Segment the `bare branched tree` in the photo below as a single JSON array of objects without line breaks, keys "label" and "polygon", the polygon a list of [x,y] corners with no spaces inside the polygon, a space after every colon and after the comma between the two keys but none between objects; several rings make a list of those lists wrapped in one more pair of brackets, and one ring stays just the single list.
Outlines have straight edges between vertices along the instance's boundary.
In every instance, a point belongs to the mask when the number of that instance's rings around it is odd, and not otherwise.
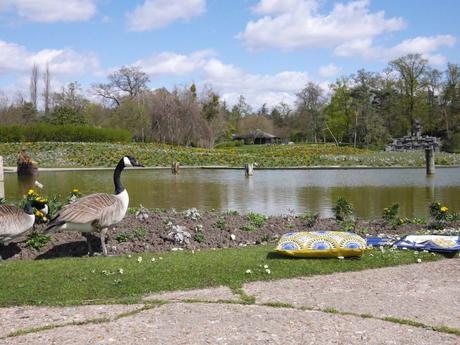
[{"label": "bare branched tree", "polygon": [[147,83],[150,81],[148,76],[145,72],[141,71],[140,67],[136,66],[129,67],[125,66],[108,76],[109,82],[107,83],[99,83],[92,86],[95,94],[111,102],[118,107],[121,104],[123,97],[127,97],[134,98],[142,94],[142,91],[147,89]]},{"label": "bare branched tree", "polygon": [[43,95],[44,101],[44,107],[45,115],[49,114],[50,106],[50,89],[51,77],[49,67],[47,63],[45,71],[43,75],[44,87]]},{"label": "bare branched tree", "polygon": [[37,107],[37,93],[38,79],[39,71],[38,66],[34,63],[32,67],[31,74],[29,89],[30,91],[30,99],[32,104],[36,109]]}]

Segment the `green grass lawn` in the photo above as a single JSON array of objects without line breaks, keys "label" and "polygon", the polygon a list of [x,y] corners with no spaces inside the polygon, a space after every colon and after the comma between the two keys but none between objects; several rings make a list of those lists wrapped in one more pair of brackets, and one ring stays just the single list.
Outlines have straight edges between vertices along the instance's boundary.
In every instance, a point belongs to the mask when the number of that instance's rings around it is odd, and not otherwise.
[{"label": "green grass lawn", "polygon": [[[419,258],[424,262],[438,260],[440,256],[427,253],[416,254],[412,251],[400,250],[373,250],[368,252],[360,259],[298,259],[280,256],[272,253],[273,246],[253,246],[234,249],[208,250],[193,253],[189,251],[157,254],[153,253],[138,255],[114,257],[70,258],[29,261],[5,261],[0,263],[0,279],[2,286],[0,290],[0,306],[29,305],[71,305],[105,303],[125,303],[136,302],[144,293],[153,292],[203,288],[222,285],[237,289],[247,282],[259,280],[266,280],[361,270],[396,265],[416,263]],[[271,273],[267,273],[263,265],[267,265]],[[249,269],[253,273],[245,273]]]}]

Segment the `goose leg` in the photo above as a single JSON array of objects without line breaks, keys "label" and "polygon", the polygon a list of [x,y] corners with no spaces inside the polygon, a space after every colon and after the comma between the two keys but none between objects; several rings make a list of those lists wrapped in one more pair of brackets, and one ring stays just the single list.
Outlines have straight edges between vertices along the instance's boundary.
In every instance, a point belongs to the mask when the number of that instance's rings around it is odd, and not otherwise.
[{"label": "goose leg", "polygon": [[100,233],[100,235],[101,245],[104,257],[105,256],[107,256],[107,250],[105,242],[105,238],[108,230],[108,228],[103,228]]},{"label": "goose leg", "polygon": [[89,256],[93,256],[94,253],[91,245],[90,239],[87,233],[82,233],[82,234],[86,239],[87,246],[88,250],[88,254]]}]

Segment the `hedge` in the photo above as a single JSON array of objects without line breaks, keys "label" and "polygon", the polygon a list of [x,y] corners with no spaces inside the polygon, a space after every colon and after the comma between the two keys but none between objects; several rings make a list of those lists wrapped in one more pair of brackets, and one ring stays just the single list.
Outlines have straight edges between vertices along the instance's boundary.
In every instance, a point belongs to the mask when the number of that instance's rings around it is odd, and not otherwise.
[{"label": "hedge", "polygon": [[59,125],[36,124],[25,126],[0,126],[0,142],[88,142],[131,142],[131,134],[128,130],[107,128],[97,128],[88,126],[68,125]]}]

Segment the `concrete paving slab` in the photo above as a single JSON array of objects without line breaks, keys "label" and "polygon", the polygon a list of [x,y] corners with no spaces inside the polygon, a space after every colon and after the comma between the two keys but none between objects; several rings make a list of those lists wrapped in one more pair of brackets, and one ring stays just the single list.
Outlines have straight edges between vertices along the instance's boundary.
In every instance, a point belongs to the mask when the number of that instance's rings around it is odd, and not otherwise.
[{"label": "concrete paving slab", "polygon": [[3,337],[15,331],[22,329],[36,328],[53,325],[84,321],[89,319],[104,318],[112,318],[122,313],[128,312],[142,307],[142,305],[93,305],[89,306],[57,307],[34,307],[26,306],[6,308],[0,308],[0,337]]},{"label": "concrete paving slab", "polygon": [[443,325],[452,327],[460,328],[460,259],[447,259],[436,262],[418,264],[369,270],[357,272],[339,273],[328,275],[276,281],[256,282],[244,285],[244,290],[247,294],[256,296],[256,303],[278,302],[291,304],[298,307],[334,308],[340,311],[351,312],[361,314],[370,314],[377,317],[393,317],[412,320],[435,326]]},{"label": "concrete paving slab", "polygon": [[196,290],[177,291],[152,294],[145,296],[143,300],[147,301],[152,300],[160,300],[175,301],[192,300],[190,299],[205,301],[224,301],[222,300],[231,301],[236,301],[240,300],[239,296],[233,294],[230,288],[222,286],[221,287]]},{"label": "concrete paving slab", "polygon": [[349,345],[360,344],[396,344],[417,345],[432,344],[457,345],[460,337],[388,322],[357,317],[281,308],[274,308],[254,305],[206,304],[197,303],[189,304],[178,303],[165,305],[108,323],[64,327],[7,339],[0,343],[12,345],[57,344],[63,345],[114,344],[133,344],[137,345],[152,344],[166,344],[170,345],[183,344],[249,344],[253,345],[266,344],[345,344]]}]

